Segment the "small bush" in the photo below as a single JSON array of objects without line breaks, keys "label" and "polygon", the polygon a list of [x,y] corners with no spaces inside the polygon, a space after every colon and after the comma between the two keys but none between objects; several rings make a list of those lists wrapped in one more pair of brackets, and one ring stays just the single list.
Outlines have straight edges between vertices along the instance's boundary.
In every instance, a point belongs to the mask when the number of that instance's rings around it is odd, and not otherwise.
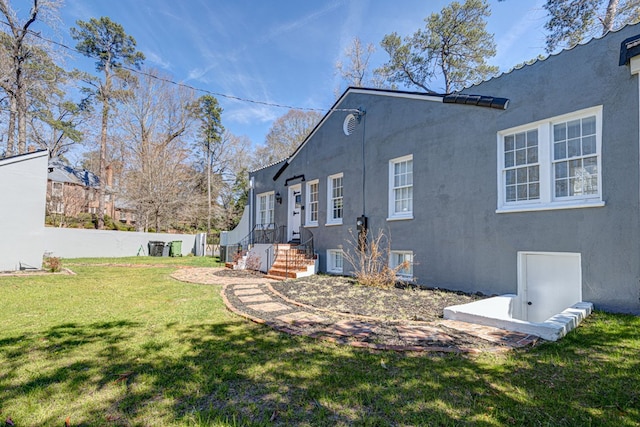
[{"label": "small bush", "polygon": [[344,258],[353,268],[354,275],[358,283],[362,285],[385,289],[393,288],[400,280],[396,274],[401,270],[409,267],[408,262],[405,262],[393,268],[389,267],[389,259],[391,251],[390,241],[385,234],[380,228],[377,233],[368,237],[366,233],[358,233],[356,236],[351,229],[349,232],[351,237],[348,242],[349,247],[344,253]]},{"label": "small bush", "polygon": [[50,257],[45,257],[43,260],[43,266],[45,270],[52,272],[57,272],[61,271],[62,265],[62,259],[58,257],[54,257],[48,256]]}]

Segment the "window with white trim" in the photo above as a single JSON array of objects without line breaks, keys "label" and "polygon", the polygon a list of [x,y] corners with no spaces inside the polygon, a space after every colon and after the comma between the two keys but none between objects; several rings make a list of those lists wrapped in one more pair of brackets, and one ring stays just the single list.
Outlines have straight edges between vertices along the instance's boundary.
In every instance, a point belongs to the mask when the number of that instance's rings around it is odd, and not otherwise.
[{"label": "window with white trim", "polygon": [[262,193],[257,195],[258,218],[257,225],[260,228],[265,228],[270,225],[274,223],[274,192],[270,192],[266,193]]},{"label": "window with white trim", "polygon": [[343,273],[344,255],[342,250],[336,249],[328,249],[327,252],[327,272],[339,274]]},{"label": "window with white trim", "polygon": [[63,198],[64,184],[60,182],[52,182],[52,187],[51,196],[54,198]]},{"label": "window with white trim", "polygon": [[319,201],[319,180],[315,180],[307,183],[306,188],[306,226],[318,226]]},{"label": "window with white trim", "polygon": [[327,224],[331,225],[342,224],[343,218],[343,175],[342,173],[328,176],[328,194],[327,198],[328,202],[327,217]]},{"label": "window with white trim", "polygon": [[389,262],[391,270],[400,267],[395,274],[398,276],[405,279],[409,279],[413,278],[413,251],[390,251],[390,258]]},{"label": "window with white trim", "polygon": [[389,219],[408,219],[413,218],[413,156],[411,155],[390,160],[389,165]]},{"label": "window with white trim", "polygon": [[557,209],[582,207],[603,206],[601,177],[602,107],[598,106],[526,125],[498,132],[498,212]]},{"label": "window with white trim", "polygon": [[51,203],[51,212],[57,214],[61,214],[65,213],[65,205],[63,202],[59,201],[54,201],[52,202]]}]

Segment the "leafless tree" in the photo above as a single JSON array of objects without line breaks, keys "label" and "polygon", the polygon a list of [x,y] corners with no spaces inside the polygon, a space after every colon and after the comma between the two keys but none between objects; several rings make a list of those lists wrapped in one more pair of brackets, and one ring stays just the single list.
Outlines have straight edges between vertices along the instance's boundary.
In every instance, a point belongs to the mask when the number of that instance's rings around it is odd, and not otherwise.
[{"label": "leafless tree", "polygon": [[42,80],[42,63],[44,59],[48,59],[46,50],[41,48],[45,40],[35,36],[31,29],[36,21],[52,22],[58,19],[57,12],[61,4],[61,0],[32,0],[32,5],[26,18],[20,19],[8,0],[0,0],[0,15],[6,24],[7,32],[0,32],[0,87],[7,94],[9,106],[9,114],[7,134],[7,155],[16,154],[16,121],[17,123],[17,154],[26,153],[28,102],[28,92],[33,84],[41,84]]},{"label": "leafless tree", "polygon": [[187,204],[196,187],[190,163],[191,152],[187,142],[193,119],[188,107],[195,99],[192,91],[169,84],[156,70],[146,70],[143,76],[133,89],[134,93],[125,102],[117,122],[123,133],[123,141],[126,147],[127,163],[125,169],[123,187],[127,198],[137,209],[139,218],[146,218],[148,222],[142,225],[148,228],[152,223],[156,230],[176,219],[183,204]]},{"label": "leafless tree", "polygon": [[286,114],[275,120],[266,137],[265,144],[257,148],[254,154],[255,158],[253,167],[261,167],[288,158],[304,140],[313,129],[322,117],[322,113],[315,111],[289,110]]},{"label": "leafless tree", "polygon": [[381,87],[382,82],[373,71],[369,69],[371,56],[375,51],[375,47],[372,43],[368,43],[365,47],[358,37],[355,37],[350,44],[344,51],[344,60],[337,61],[336,66],[336,70],[346,85],[350,87]]}]

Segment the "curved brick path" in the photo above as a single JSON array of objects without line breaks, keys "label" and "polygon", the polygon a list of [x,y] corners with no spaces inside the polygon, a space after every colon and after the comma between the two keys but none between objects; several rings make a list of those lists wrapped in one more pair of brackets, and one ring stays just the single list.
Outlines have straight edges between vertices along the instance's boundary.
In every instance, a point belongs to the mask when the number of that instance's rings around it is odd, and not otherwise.
[{"label": "curved brick path", "polygon": [[495,352],[532,345],[537,341],[538,337],[463,322],[441,319],[434,322],[388,322],[373,318],[333,312],[316,308],[291,300],[278,292],[269,284],[273,281],[262,277],[236,277],[214,274],[225,268],[184,268],[173,273],[172,277],[181,281],[222,286],[221,294],[225,304],[230,311],[255,322],[268,325],[280,331],[295,335],[306,336],[352,346],[386,350],[409,351],[454,352],[475,353],[485,351]]}]

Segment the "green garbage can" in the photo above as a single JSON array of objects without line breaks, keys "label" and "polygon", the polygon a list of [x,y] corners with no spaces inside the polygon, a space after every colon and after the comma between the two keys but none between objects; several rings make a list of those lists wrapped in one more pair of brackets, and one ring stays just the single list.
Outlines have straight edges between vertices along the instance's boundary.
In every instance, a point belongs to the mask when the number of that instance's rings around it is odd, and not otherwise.
[{"label": "green garbage can", "polygon": [[170,242],[170,251],[169,255],[172,257],[182,256],[182,252],[181,248],[182,244],[182,241],[174,241]]}]

